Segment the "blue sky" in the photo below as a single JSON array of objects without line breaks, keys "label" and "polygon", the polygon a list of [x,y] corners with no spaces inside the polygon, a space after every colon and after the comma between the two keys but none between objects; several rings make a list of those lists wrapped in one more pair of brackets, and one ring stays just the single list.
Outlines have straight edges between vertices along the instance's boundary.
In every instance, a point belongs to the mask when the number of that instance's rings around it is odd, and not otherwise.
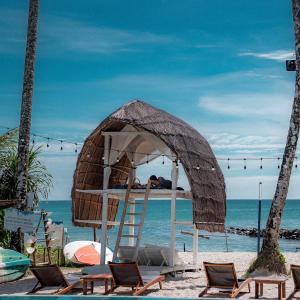
[{"label": "blue sky", "polygon": [[[39,28],[33,106],[32,131],[53,137],[81,142],[109,113],[130,100],[138,98],[167,111],[185,120],[201,132],[210,142],[217,157],[252,157],[281,156],[286,139],[293,96],[294,73],[285,71],[285,60],[293,57],[293,27],[290,1],[282,0],[273,1],[261,0],[246,1],[234,0],[220,1],[180,0],[108,1],[66,1],[42,0],[40,7]],[[27,1],[1,0],[0,31],[0,77],[0,126],[17,127],[19,119],[27,20]],[[278,173],[276,161],[265,161],[263,170],[259,169],[260,161],[249,162],[244,172],[242,162],[234,162],[228,171],[226,162],[220,161],[226,180],[228,198],[256,198],[258,182],[263,181],[265,197],[269,198],[273,195]],[[64,145],[64,151],[59,151],[60,145],[53,142],[49,149],[45,149],[42,159],[54,176],[54,187],[50,199],[69,199],[72,177],[77,157],[73,145]],[[142,180],[159,167],[162,175],[169,176],[169,169],[158,160],[147,169],[142,169],[139,174]],[[289,197],[300,198],[299,190],[296,186],[300,171],[294,170]],[[180,183],[185,186],[186,182],[182,173]],[[43,140],[36,141],[45,144]]]}]

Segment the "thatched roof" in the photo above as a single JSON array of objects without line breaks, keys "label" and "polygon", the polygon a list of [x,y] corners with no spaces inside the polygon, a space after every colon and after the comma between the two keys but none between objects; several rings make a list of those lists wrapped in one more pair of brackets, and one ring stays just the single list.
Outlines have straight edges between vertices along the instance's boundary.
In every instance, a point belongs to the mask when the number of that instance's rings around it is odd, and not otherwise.
[{"label": "thatched roof", "polygon": [[[224,178],[217,161],[206,139],[193,128],[182,120],[141,101],[132,101],[123,106],[106,118],[90,135],[86,140],[78,159],[74,176],[72,192],[73,210],[73,224],[80,226],[92,226],[88,223],[78,223],[75,219],[88,220],[101,220],[102,196],[77,192],[76,189],[101,189],[103,178],[103,163],[102,159],[104,143],[103,131],[120,131],[126,126],[131,125],[138,130],[148,131],[161,140],[181,162],[189,182],[193,196],[193,221],[199,229],[204,229],[210,231],[223,231],[226,211],[226,199]],[[126,182],[131,163],[127,156],[123,156],[119,161],[115,163],[111,173],[109,185]],[[109,198],[108,220],[115,221],[118,206],[118,200]]]}]

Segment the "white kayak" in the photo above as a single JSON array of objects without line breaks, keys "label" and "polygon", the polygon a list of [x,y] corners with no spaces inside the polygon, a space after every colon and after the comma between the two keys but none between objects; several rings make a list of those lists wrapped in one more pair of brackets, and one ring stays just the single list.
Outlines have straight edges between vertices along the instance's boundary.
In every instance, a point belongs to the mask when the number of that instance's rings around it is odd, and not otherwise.
[{"label": "white kayak", "polygon": [[[75,241],[67,244],[64,248],[64,254],[66,258],[77,264],[91,265],[95,265],[100,264],[101,243],[90,241]],[[106,261],[104,262],[112,261],[113,257],[113,252],[108,248],[106,248]]]}]

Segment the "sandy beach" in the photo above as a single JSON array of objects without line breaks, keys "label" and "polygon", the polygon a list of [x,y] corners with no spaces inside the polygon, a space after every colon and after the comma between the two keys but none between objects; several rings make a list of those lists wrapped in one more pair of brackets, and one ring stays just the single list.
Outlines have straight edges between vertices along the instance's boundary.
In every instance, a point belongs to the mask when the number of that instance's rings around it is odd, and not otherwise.
[{"label": "sandy beach", "polygon": [[[167,276],[166,281],[163,285],[163,289],[160,290],[154,286],[144,295],[156,297],[179,297],[183,298],[198,297],[199,292],[203,289],[206,283],[205,275],[203,270],[196,272],[186,272],[175,277]],[[199,261],[201,266],[203,261],[218,262],[234,262],[238,276],[242,277],[250,263],[254,259],[256,254],[252,252],[230,252],[226,253],[218,252],[203,252],[199,254]],[[18,281],[0,285],[0,295],[24,295],[33,287],[36,281],[31,274]],[[291,264],[300,264],[300,252],[290,253],[284,253],[286,258],[288,270],[290,265]],[[277,287],[273,285],[266,285],[264,288],[264,294],[263,298],[277,299]],[[240,298],[246,299],[250,298],[254,298],[254,282],[251,285],[251,293],[244,293],[240,294]],[[290,275],[286,285],[287,295],[292,292],[293,286],[293,282]],[[187,262],[191,262],[192,258],[192,253],[180,253],[181,257]],[[99,285],[96,285],[94,293],[97,295],[103,293],[103,286]],[[63,268],[63,272],[66,274],[78,272],[81,269],[71,269]],[[126,289],[117,289],[115,295],[127,295]],[[49,290],[44,290],[38,293],[41,294],[49,293]],[[82,294],[82,292],[78,290],[73,292],[73,294]],[[220,297],[220,295],[215,295],[215,297]]]}]

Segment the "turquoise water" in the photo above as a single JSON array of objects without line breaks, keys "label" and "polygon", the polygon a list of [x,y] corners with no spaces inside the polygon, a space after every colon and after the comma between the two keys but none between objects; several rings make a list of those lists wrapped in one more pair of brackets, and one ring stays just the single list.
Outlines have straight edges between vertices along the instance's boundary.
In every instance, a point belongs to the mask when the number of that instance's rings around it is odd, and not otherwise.
[{"label": "turquoise water", "polygon": [[[170,201],[160,200],[162,201],[149,201],[143,234],[143,243],[147,243],[164,245],[168,245],[170,230]],[[55,221],[64,221],[64,226],[68,228],[68,233],[71,241],[76,240],[93,240],[93,232],[91,228],[75,227],[72,225],[71,206],[71,201],[49,201],[47,202],[41,202],[40,206],[46,210],[52,212],[51,218]],[[227,200],[227,211],[226,226],[247,227],[257,227],[257,209],[258,203],[254,200]],[[287,201],[283,217],[282,228],[287,228],[291,229],[300,228],[300,200],[291,200]],[[256,251],[256,247],[257,243],[256,238],[228,234],[228,247],[229,251]],[[209,240],[203,239],[199,239],[199,251],[226,251],[226,246],[224,234],[220,233],[216,233],[211,236]],[[190,201],[179,201],[177,203],[177,219],[180,220],[190,221],[192,217],[191,205]],[[190,227],[177,226],[177,249],[183,252],[184,244],[187,250],[191,250],[192,246],[192,237],[181,235],[180,230],[190,231]],[[300,241],[295,241],[280,239],[280,246],[283,251],[295,251],[295,247],[300,247]],[[266,200],[262,202],[262,228],[265,225],[271,202],[272,201]],[[117,227],[109,231],[109,246],[113,249],[117,233]],[[100,238],[100,230],[97,230],[97,237]],[[209,234],[206,231],[202,234]]]}]

